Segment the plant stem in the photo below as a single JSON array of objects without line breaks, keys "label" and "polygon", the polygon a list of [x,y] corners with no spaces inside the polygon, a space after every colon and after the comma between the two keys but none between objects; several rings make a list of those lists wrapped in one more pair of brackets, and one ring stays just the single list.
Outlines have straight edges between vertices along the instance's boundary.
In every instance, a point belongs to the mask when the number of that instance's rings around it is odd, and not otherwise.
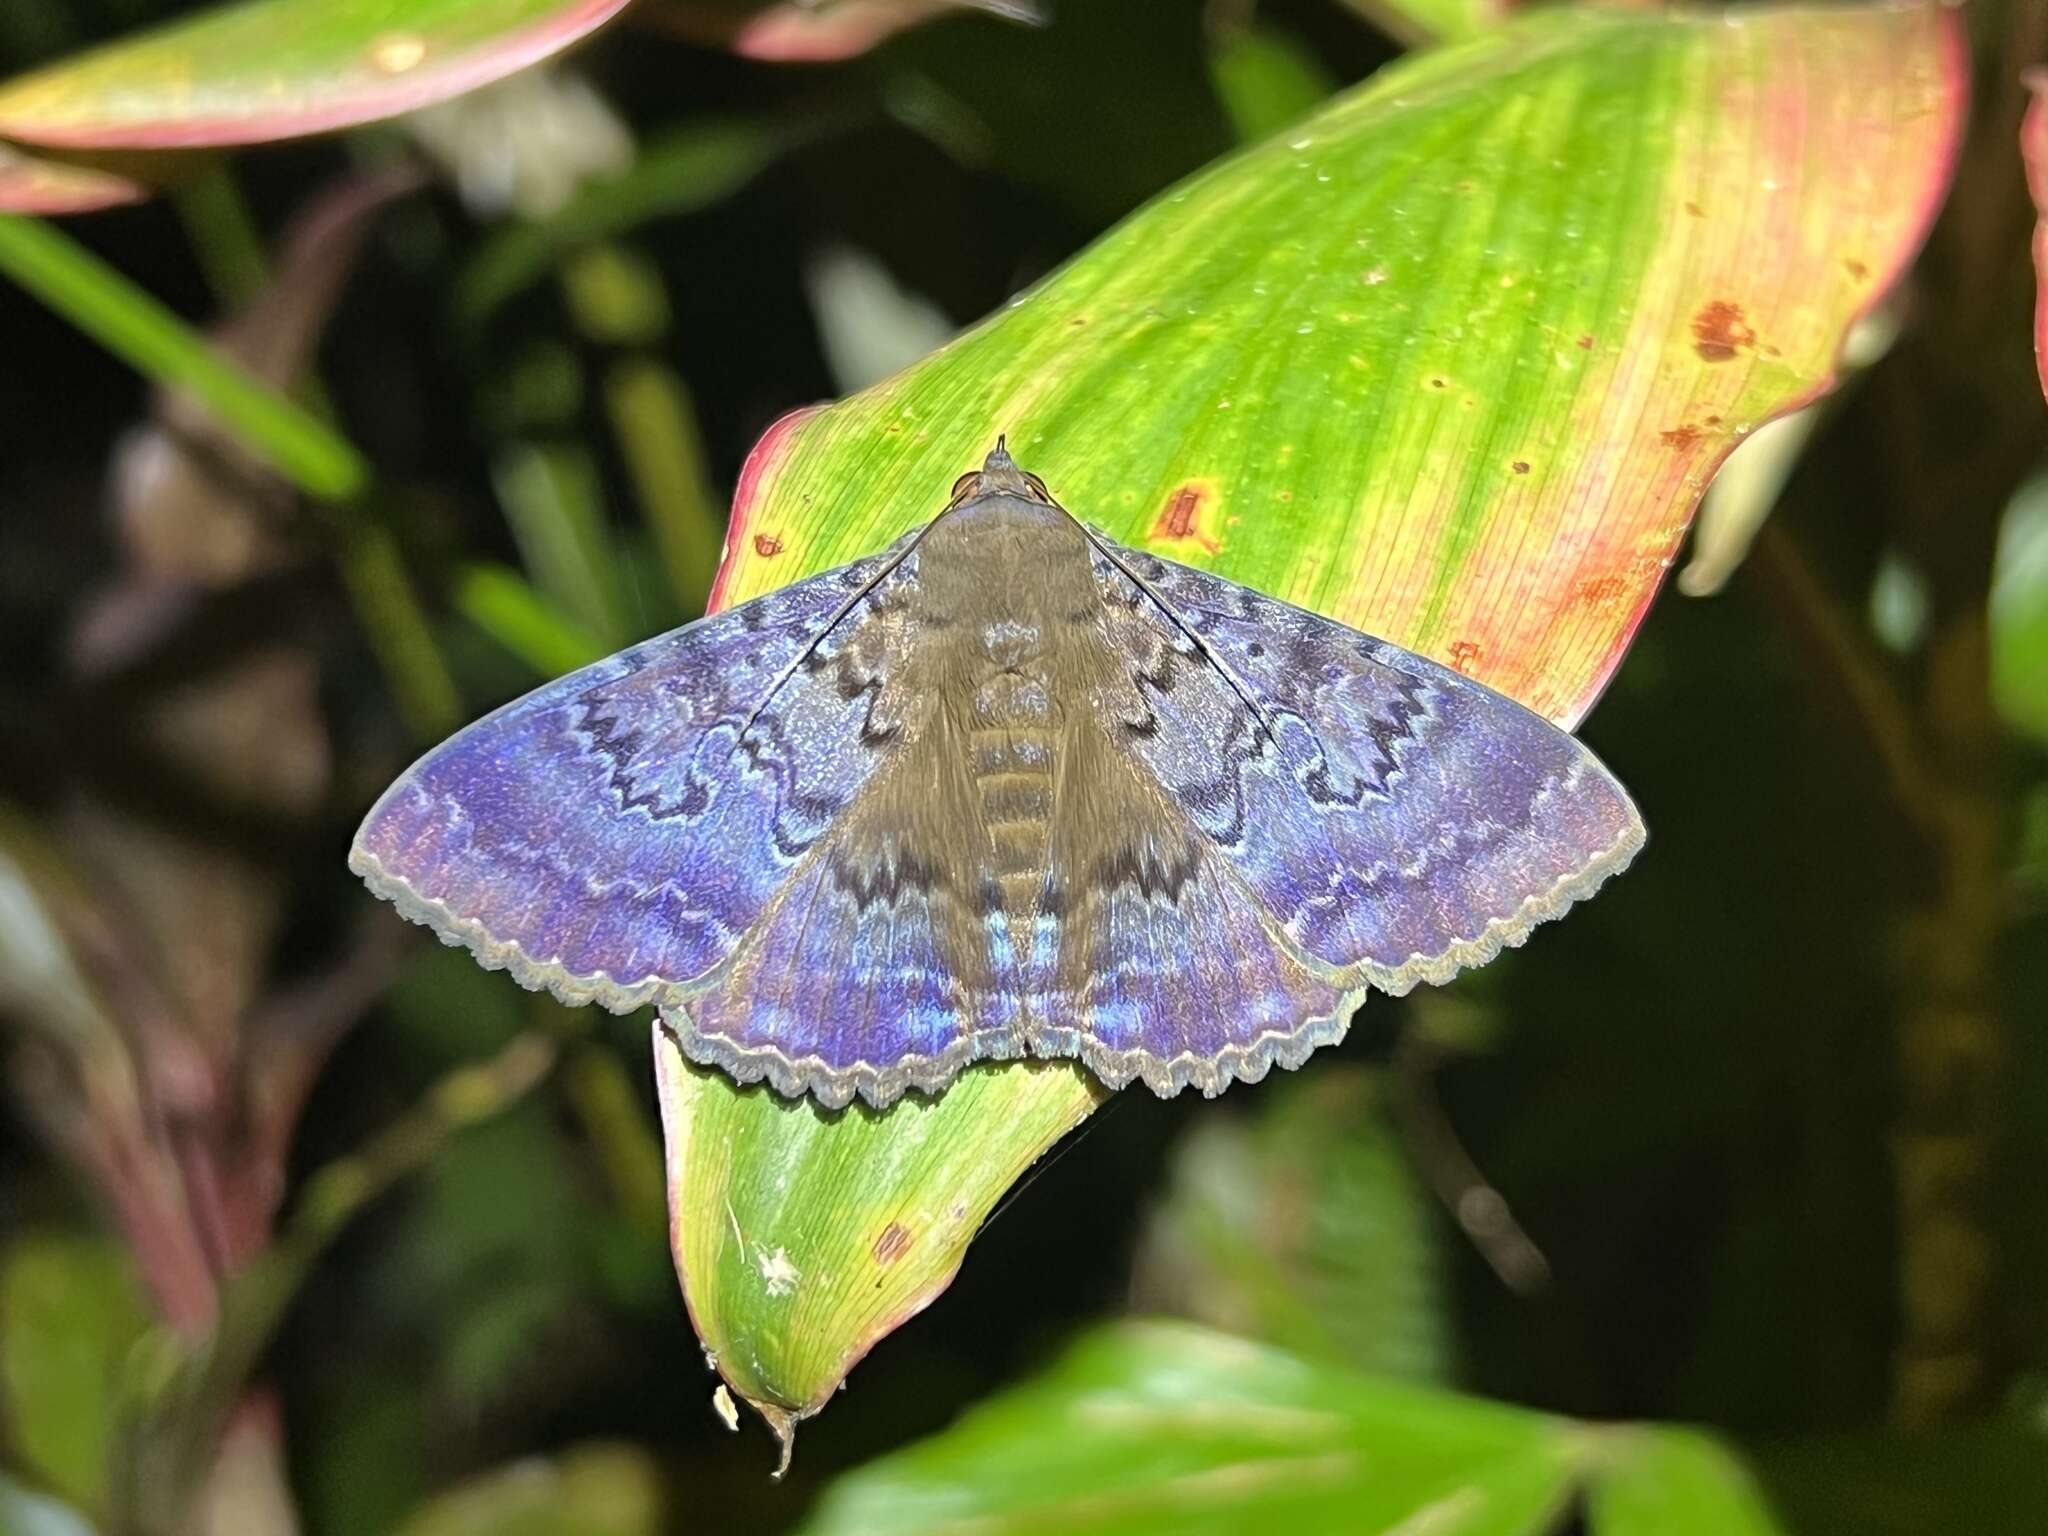
[{"label": "plant stem", "polygon": [[1845,699],[1883,771],[1893,804],[1916,829],[1933,866],[1930,892],[1901,918],[1895,1049],[1900,1100],[1892,1141],[1898,1255],[1898,1330],[1890,1417],[1903,1428],[1923,1429],[1950,1422],[1996,1397],[2002,1372],[1995,1356],[1998,1262],[1990,1218],[1990,1180],[2005,1108],[2006,1031],[1993,997],[1994,953],[2004,914],[2005,819],[1996,780],[2000,735],[1988,692],[1988,629],[1982,593],[1948,604],[1930,639],[1924,690],[1917,713],[1893,681],[1884,661],[1818,580],[1778,523],[1760,533],[1751,566],[1837,698]]},{"label": "plant stem", "polygon": [[660,268],[631,247],[611,241],[594,245],[564,261],[561,280],[569,311],[586,341],[625,350],[607,370],[604,389],[606,408],[646,524],[654,540],[674,596],[686,616],[702,613],[715,573],[726,528],[725,508],[712,486],[692,400],[682,379],[658,354],[671,334],[671,312]]},{"label": "plant stem", "polygon": [[165,1340],[138,1361],[132,1418],[124,1431],[126,1452],[118,1457],[112,1531],[167,1536],[178,1532],[254,1368],[317,1257],[368,1203],[432,1159],[455,1133],[509,1109],[547,1076],[559,1056],[556,1039],[539,1030],[521,1033],[492,1059],[455,1069],[430,1090],[420,1104],[356,1152],[327,1165],[309,1178],[297,1209],[276,1242],[225,1286],[216,1326],[203,1339],[183,1344]]},{"label": "plant stem", "polygon": [[605,383],[605,399],[614,430],[673,594],[684,614],[694,617],[704,610],[719,561],[727,515],[712,488],[693,405],[683,380],[666,364],[650,355],[623,358],[609,370]]},{"label": "plant stem", "polygon": [[239,443],[313,497],[331,501],[352,500],[369,483],[369,469],[353,446],[322,422],[227,359],[156,300],[49,223],[16,215],[0,215],[0,271],[118,356],[164,387],[186,390],[215,416]]},{"label": "plant stem", "polygon": [[1997,761],[1999,737],[1988,694],[1988,630],[1980,603],[1935,632],[1931,646],[1924,708],[1934,749],[1937,883],[1932,899],[1905,919],[1897,1056],[1901,1100],[1893,1146],[1900,1247],[1900,1331],[1892,1409],[1893,1420],[1909,1430],[1934,1427],[1989,1404],[1999,1389],[2001,1369],[1995,1357],[1999,1266],[1991,1220],[1991,1176],[2006,1112],[2005,1079],[2010,1047],[1994,994],[1995,949],[2004,913],[2005,818],[1989,766]]},{"label": "plant stem", "polygon": [[220,307],[238,310],[254,301],[269,277],[269,263],[260,231],[231,169],[218,163],[179,188],[171,200],[196,259]]},{"label": "plant stem", "polygon": [[462,702],[391,534],[366,516],[336,523],[338,565],[355,611],[409,727],[420,739],[435,740],[447,735],[462,722]]}]

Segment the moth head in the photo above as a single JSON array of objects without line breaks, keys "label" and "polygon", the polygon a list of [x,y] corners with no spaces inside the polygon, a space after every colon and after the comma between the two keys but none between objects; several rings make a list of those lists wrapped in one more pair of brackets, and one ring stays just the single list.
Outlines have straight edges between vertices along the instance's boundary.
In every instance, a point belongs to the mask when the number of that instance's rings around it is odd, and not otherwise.
[{"label": "moth head", "polygon": [[949,506],[958,506],[983,496],[1008,495],[1050,506],[1057,505],[1042,479],[1018,466],[1008,453],[1005,438],[999,437],[997,444],[987,457],[981,469],[964,474],[954,483]]}]

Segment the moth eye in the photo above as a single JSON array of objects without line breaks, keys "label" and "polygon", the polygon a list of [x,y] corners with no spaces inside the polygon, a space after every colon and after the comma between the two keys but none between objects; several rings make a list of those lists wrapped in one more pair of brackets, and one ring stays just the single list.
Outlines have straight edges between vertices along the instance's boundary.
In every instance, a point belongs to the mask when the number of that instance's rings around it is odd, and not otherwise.
[{"label": "moth eye", "polygon": [[980,477],[978,472],[968,472],[957,479],[952,488],[951,495],[952,499],[957,501],[971,488]]}]

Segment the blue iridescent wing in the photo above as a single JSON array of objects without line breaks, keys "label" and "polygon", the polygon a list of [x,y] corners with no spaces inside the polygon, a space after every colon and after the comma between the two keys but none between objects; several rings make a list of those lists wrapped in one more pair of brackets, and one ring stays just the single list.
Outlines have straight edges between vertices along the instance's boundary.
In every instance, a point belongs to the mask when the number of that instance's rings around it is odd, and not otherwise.
[{"label": "blue iridescent wing", "polygon": [[1298,1067],[1316,1047],[1342,1038],[1352,1007],[1341,982],[1293,951],[1252,889],[1217,846],[1117,742],[1129,732],[1122,720],[1097,713],[1088,716],[1071,737],[1065,773],[1069,798],[1054,826],[1039,936],[1024,962],[1028,1044],[1034,1055],[1076,1057],[1114,1088],[1137,1078],[1164,1097],[1192,1085],[1213,1096],[1235,1080],[1258,1081],[1273,1064]]},{"label": "blue iridescent wing", "polygon": [[1116,648],[1130,659],[1127,687],[1107,704],[1123,721],[1124,743],[1252,893],[1290,950],[1348,990],[1370,987],[1397,994],[1484,962],[1624,869],[1645,838],[1640,818],[1621,785],[1575,738],[1506,697],[1410,652],[1195,569],[1102,542],[1096,564]]},{"label": "blue iridescent wing", "polygon": [[[808,1092],[832,1109],[858,1094],[875,1106],[886,1106],[910,1087],[938,1093],[971,1061],[1020,1055],[1024,1049],[1015,977],[998,962],[973,855],[984,836],[955,717],[937,707],[925,714],[915,741],[880,770],[817,847],[793,868],[727,963],[685,1000],[664,1009],[664,1020],[686,1056],[748,1082],[764,1079],[786,1096]],[[936,697],[915,658],[905,657],[903,687],[915,696]]]},{"label": "blue iridescent wing", "polygon": [[[889,659],[915,645],[915,555],[895,566],[901,545],[643,643],[543,687],[462,731],[411,767],[380,799],[359,830],[349,862],[374,890],[481,961],[572,1003],[597,1002],[616,1010],[682,999],[731,956],[878,773],[883,772],[919,701],[891,684]],[[879,577],[879,583],[820,640],[831,619]]]},{"label": "blue iridescent wing", "polygon": [[1049,906],[1057,940],[1035,952],[1028,1033],[1034,1054],[1078,1056],[1112,1084],[1138,1077],[1165,1095],[1190,1085],[1212,1095],[1340,1038],[1368,987],[1398,994],[1492,958],[1624,867],[1644,840],[1640,819],[1621,786],[1574,738],[1514,702],[1418,656],[1211,575],[1099,540],[1094,560],[1109,656],[1094,702],[1094,737],[1104,758],[1085,778],[1097,805],[1063,823]]},{"label": "blue iridescent wing", "polygon": [[[916,552],[903,545],[649,642],[529,695],[431,752],[388,792],[365,822],[350,860],[377,892],[528,985],[621,1009],[655,1001],[691,1058],[837,1106],[857,1092],[879,1106],[913,1086],[936,1092],[972,1059],[1076,1055],[1109,1083],[1217,1092],[1337,1039],[1366,985],[1398,992],[1490,957],[1627,863],[1642,833],[1625,793],[1571,737],[1455,673],[1239,586],[1104,543],[1089,557],[1102,602],[1058,625],[1044,678],[964,682],[977,634],[1002,646],[1023,631],[972,544],[954,551],[947,598],[926,602]],[[983,684],[1045,697],[1039,713],[999,728],[965,724]]]}]

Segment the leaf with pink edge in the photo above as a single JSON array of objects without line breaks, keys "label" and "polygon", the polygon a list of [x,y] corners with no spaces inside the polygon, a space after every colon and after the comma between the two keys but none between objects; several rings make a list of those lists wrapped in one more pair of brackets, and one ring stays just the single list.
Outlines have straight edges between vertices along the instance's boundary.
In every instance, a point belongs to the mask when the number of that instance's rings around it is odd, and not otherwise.
[{"label": "leaf with pink edge", "polygon": [[950,17],[982,14],[1028,24],[1041,24],[1049,19],[1046,8],[1036,0],[772,0],[766,4],[748,4],[746,0],[646,0],[650,23],[691,41],[727,47],[743,56],[774,63],[811,64],[843,61],[867,52],[900,33],[926,23]]},{"label": "leaf with pink edge", "polygon": [[0,212],[51,215],[87,213],[140,201],[150,196],[150,187],[110,170],[34,155],[0,142]]},{"label": "leaf with pink edge", "polygon": [[[1165,193],[1036,289],[934,356],[852,399],[784,419],[758,445],[742,479],[715,601],[727,605],[870,551],[927,519],[1000,434],[1068,507],[1116,537],[1300,603],[1458,667],[1571,727],[1618,666],[1716,466],[1749,431],[1830,387],[1843,334],[1910,261],[1945,187],[1964,99],[1959,28],[1945,10],[1888,6],[1700,13],[1542,12],[1396,66],[1292,128]],[[1071,1068],[987,1069],[885,1116],[827,1116],[689,1069],[664,1047],[675,1257],[697,1324],[731,1383],[785,1428],[823,1406],[854,1360],[945,1285],[973,1233],[973,1221],[1042,1150],[1092,1110],[1100,1090]],[[901,1211],[967,1213],[915,1228],[919,1273],[880,1305],[870,1298]]]},{"label": "leaf with pink edge", "polygon": [[2048,70],[2029,70],[2026,80],[2032,98],[2023,119],[2020,144],[2029,188],[2038,215],[2032,245],[2037,282],[2034,339],[2037,367],[2045,393],[2048,393]]},{"label": "leaf with pink edge", "polygon": [[807,5],[784,0],[750,19],[732,42],[735,52],[758,59],[786,62],[819,62],[848,58],[871,49],[901,31],[946,16],[979,12],[1021,22],[1043,21],[1043,11],[1023,0],[841,0],[825,5]]},{"label": "leaf with pink edge", "polygon": [[412,0],[400,7],[383,0],[242,0],[49,65],[0,85],[0,134],[31,144],[88,148],[163,148],[252,144],[343,128],[401,114],[488,84],[567,48],[613,17],[629,0]]}]

